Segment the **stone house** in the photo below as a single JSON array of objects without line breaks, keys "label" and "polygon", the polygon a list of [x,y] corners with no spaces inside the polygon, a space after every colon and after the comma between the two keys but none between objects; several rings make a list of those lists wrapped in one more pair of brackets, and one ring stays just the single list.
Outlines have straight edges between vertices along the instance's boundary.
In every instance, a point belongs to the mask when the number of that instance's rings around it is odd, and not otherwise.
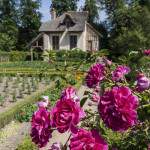
[{"label": "stone house", "polygon": [[79,12],[73,11],[69,11],[58,17],[56,17],[56,13],[53,9],[53,11],[51,11],[51,21],[50,21],[43,23],[39,29],[39,35],[29,43],[30,48],[34,49],[35,48],[39,48],[42,50],[60,50],[65,49],[70,50],[68,49],[78,48],[83,50],[84,51],[90,50],[91,51],[95,51],[99,50],[99,39],[101,35],[95,28],[87,22],[88,18],[88,13],[87,11]]}]

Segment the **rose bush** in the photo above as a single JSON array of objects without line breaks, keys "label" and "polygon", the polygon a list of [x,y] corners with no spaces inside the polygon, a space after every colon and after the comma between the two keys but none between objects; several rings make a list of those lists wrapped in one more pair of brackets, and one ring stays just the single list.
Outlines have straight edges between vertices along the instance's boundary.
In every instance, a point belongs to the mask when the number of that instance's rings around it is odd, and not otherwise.
[{"label": "rose bush", "polygon": [[[135,147],[135,143],[138,143],[138,149],[144,148],[148,146],[149,140],[149,126],[147,126],[148,118],[143,116],[141,120],[141,114],[149,113],[149,100],[150,90],[149,92],[150,84],[150,80],[142,73],[138,74],[137,79],[135,78],[131,80],[125,77],[127,74],[132,71],[128,66],[124,65],[119,65],[110,61],[105,57],[102,63],[99,61],[95,64],[91,66],[85,78],[85,83],[90,89],[84,92],[83,98],[80,100],[74,87],[69,86],[62,91],[60,97],[54,106],[49,111],[48,102],[46,101],[38,103],[39,108],[38,111],[33,114],[32,123],[32,128],[31,133],[32,139],[39,147],[43,147],[47,144],[48,140],[51,136],[52,130],[56,130],[60,133],[69,132],[70,135],[64,146],[60,143],[55,143],[51,146],[50,150],[67,150],[68,146],[72,150],[108,150],[108,146],[112,149],[129,149]],[[85,103],[92,109],[83,111],[83,107]],[[132,136],[136,133],[136,136]],[[138,140],[139,138],[142,144]]]}]

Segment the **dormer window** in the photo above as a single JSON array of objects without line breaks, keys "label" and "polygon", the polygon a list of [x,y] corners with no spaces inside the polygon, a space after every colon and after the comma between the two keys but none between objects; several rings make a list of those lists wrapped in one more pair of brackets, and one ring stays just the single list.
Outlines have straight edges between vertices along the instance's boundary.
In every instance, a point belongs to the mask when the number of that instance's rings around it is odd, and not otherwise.
[{"label": "dormer window", "polygon": [[65,22],[66,27],[69,28],[71,26],[71,22],[70,19],[66,19]]},{"label": "dormer window", "polygon": [[66,14],[65,18],[64,19],[62,24],[63,24],[68,28],[74,25],[75,24],[72,19],[70,15]]}]

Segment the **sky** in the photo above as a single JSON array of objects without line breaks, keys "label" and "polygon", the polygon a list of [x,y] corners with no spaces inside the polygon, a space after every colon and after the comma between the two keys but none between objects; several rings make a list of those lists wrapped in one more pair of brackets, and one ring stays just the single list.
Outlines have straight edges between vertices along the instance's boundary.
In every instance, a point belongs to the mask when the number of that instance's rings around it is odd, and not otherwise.
[{"label": "sky", "polygon": [[[51,4],[51,0],[41,0],[41,4],[40,11],[42,14],[42,22],[44,22],[50,20],[50,9],[49,9]],[[106,16],[105,12],[102,11],[100,14],[100,20],[103,21],[105,20]],[[80,0],[78,4],[78,7],[80,7],[84,5],[84,1],[86,0]]]}]

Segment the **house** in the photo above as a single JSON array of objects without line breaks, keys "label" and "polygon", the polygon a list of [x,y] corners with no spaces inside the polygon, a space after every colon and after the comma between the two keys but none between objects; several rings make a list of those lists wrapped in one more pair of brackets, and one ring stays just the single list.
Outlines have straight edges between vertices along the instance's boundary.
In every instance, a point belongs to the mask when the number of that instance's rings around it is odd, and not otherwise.
[{"label": "house", "polygon": [[87,11],[79,12],[73,11],[69,11],[58,17],[56,17],[56,13],[53,9],[51,12],[51,21],[50,21],[43,23],[39,29],[39,35],[34,39],[33,39],[29,45],[32,49],[35,48],[39,48],[43,50],[60,50],[65,49],[70,50],[68,49],[78,48],[83,50],[84,51],[90,50],[91,51],[95,51],[99,50],[99,37],[102,35],[87,22],[88,18],[88,13]]}]

